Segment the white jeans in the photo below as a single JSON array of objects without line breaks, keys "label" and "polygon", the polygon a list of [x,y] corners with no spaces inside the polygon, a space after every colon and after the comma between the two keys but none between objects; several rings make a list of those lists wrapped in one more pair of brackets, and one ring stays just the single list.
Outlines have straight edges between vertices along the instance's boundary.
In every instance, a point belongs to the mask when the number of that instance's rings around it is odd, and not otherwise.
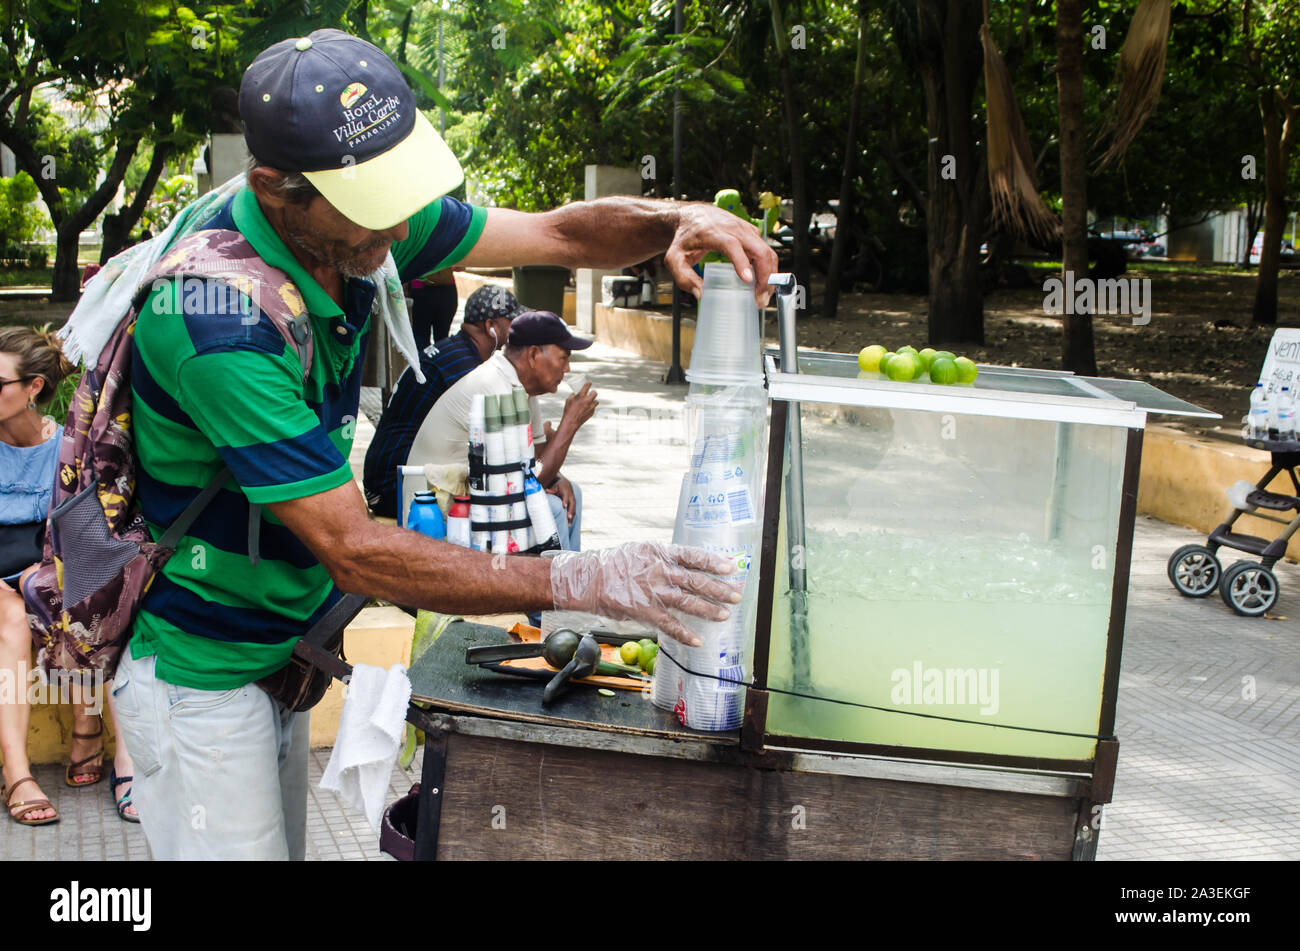
[{"label": "white jeans", "polygon": [[126,649],[113,682],[113,699],[124,738],[134,762],[133,796],[153,857],[159,860],[303,860],[306,841],[307,765],[309,714],[291,714],[254,684],[226,691],[208,691],[166,683],[155,676],[155,657],[133,660]]}]

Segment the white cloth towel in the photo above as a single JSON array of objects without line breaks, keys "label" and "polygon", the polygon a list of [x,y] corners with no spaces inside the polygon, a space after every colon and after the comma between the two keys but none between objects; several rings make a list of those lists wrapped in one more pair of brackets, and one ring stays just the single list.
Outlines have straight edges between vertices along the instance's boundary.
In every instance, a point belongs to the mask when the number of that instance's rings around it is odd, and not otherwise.
[{"label": "white cloth towel", "polygon": [[[145,277],[173,244],[206,224],[245,183],[245,176],[241,173],[179,211],[165,230],[154,238],[137,244],[112,258],[87,284],[65,327],[59,332],[65,356],[73,363],[93,366],[116,326],[126,314]],[[409,363],[419,384],[425,381],[394,256],[389,252],[383,265],[368,277],[376,286],[376,307],[388,330],[392,344]]]},{"label": "white cloth towel", "polygon": [[348,685],[335,744],[320,783],[320,789],[335,792],[347,804],[363,812],[372,828],[377,830],[386,800],[392,771],[405,734],[405,718],[412,691],[405,667],[396,663],[387,671],[375,666],[356,664]]}]

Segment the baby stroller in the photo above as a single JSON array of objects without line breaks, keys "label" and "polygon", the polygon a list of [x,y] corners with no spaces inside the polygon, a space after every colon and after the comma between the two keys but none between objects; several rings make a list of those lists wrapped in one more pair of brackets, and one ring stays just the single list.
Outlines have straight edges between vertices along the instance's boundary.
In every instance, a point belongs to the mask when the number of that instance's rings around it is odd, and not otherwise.
[{"label": "baby stroller", "polygon": [[[1252,489],[1243,481],[1241,494],[1229,489],[1229,497],[1234,507],[1228,518],[1212,531],[1205,545],[1194,544],[1181,547],[1168,559],[1168,578],[1181,594],[1191,597],[1205,597],[1218,588],[1223,601],[1241,615],[1259,617],[1273,608],[1279,595],[1279,585],[1272,568],[1285,553],[1290,539],[1300,527],[1300,483],[1294,470],[1300,463],[1300,451],[1295,451],[1296,442],[1279,443],[1266,440],[1250,440],[1250,445],[1271,450],[1272,464],[1267,473]],[[1284,525],[1282,533],[1274,540],[1234,532],[1231,527],[1243,513]],[[1256,555],[1261,561],[1239,560],[1223,571],[1216,553],[1221,547]],[[1290,476],[1295,495],[1285,495],[1269,491],[1265,488],[1284,470]],[[1290,519],[1269,513],[1293,513]]]}]

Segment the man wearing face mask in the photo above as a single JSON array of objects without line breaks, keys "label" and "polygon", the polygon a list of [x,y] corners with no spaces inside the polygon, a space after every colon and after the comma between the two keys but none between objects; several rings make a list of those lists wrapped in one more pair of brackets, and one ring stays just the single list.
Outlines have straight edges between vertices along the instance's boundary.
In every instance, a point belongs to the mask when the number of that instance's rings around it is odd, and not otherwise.
[{"label": "man wearing face mask", "polygon": [[397,466],[406,464],[418,432],[435,403],[459,380],[489,358],[494,351],[505,345],[511,320],[525,310],[505,287],[489,284],[477,289],[466,301],[462,326],[459,333],[438,341],[421,352],[421,369],[427,382],[419,384],[410,368],[404,372],[379,422],[365,457],[363,479],[367,503],[376,516],[396,517],[398,491]]}]

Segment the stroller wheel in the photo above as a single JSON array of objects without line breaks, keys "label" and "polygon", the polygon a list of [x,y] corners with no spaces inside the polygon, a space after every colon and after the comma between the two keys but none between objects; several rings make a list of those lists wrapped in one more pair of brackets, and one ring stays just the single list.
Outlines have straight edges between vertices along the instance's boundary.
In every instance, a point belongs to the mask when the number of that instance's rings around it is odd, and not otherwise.
[{"label": "stroller wheel", "polygon": [[1219,584],[1221,573],[1221,567],[1215,554],[1206,546],[1194,544],[1182,547],[1174,552],[1168,562],[1167,573],[1171,582],[1181,594],[1191,597],[1203,597],[1213,592]]},{"label": "stroller wheel", "polygon": [[1223,600],[1238,613],[1246,616],[1257,617],[1262,615],[1273,607],[1279,595],[1278,581],[1271,570],[1258,563],[1243,561],[1235,564],[1224,573],[1220,586],[1220,592]]}]

